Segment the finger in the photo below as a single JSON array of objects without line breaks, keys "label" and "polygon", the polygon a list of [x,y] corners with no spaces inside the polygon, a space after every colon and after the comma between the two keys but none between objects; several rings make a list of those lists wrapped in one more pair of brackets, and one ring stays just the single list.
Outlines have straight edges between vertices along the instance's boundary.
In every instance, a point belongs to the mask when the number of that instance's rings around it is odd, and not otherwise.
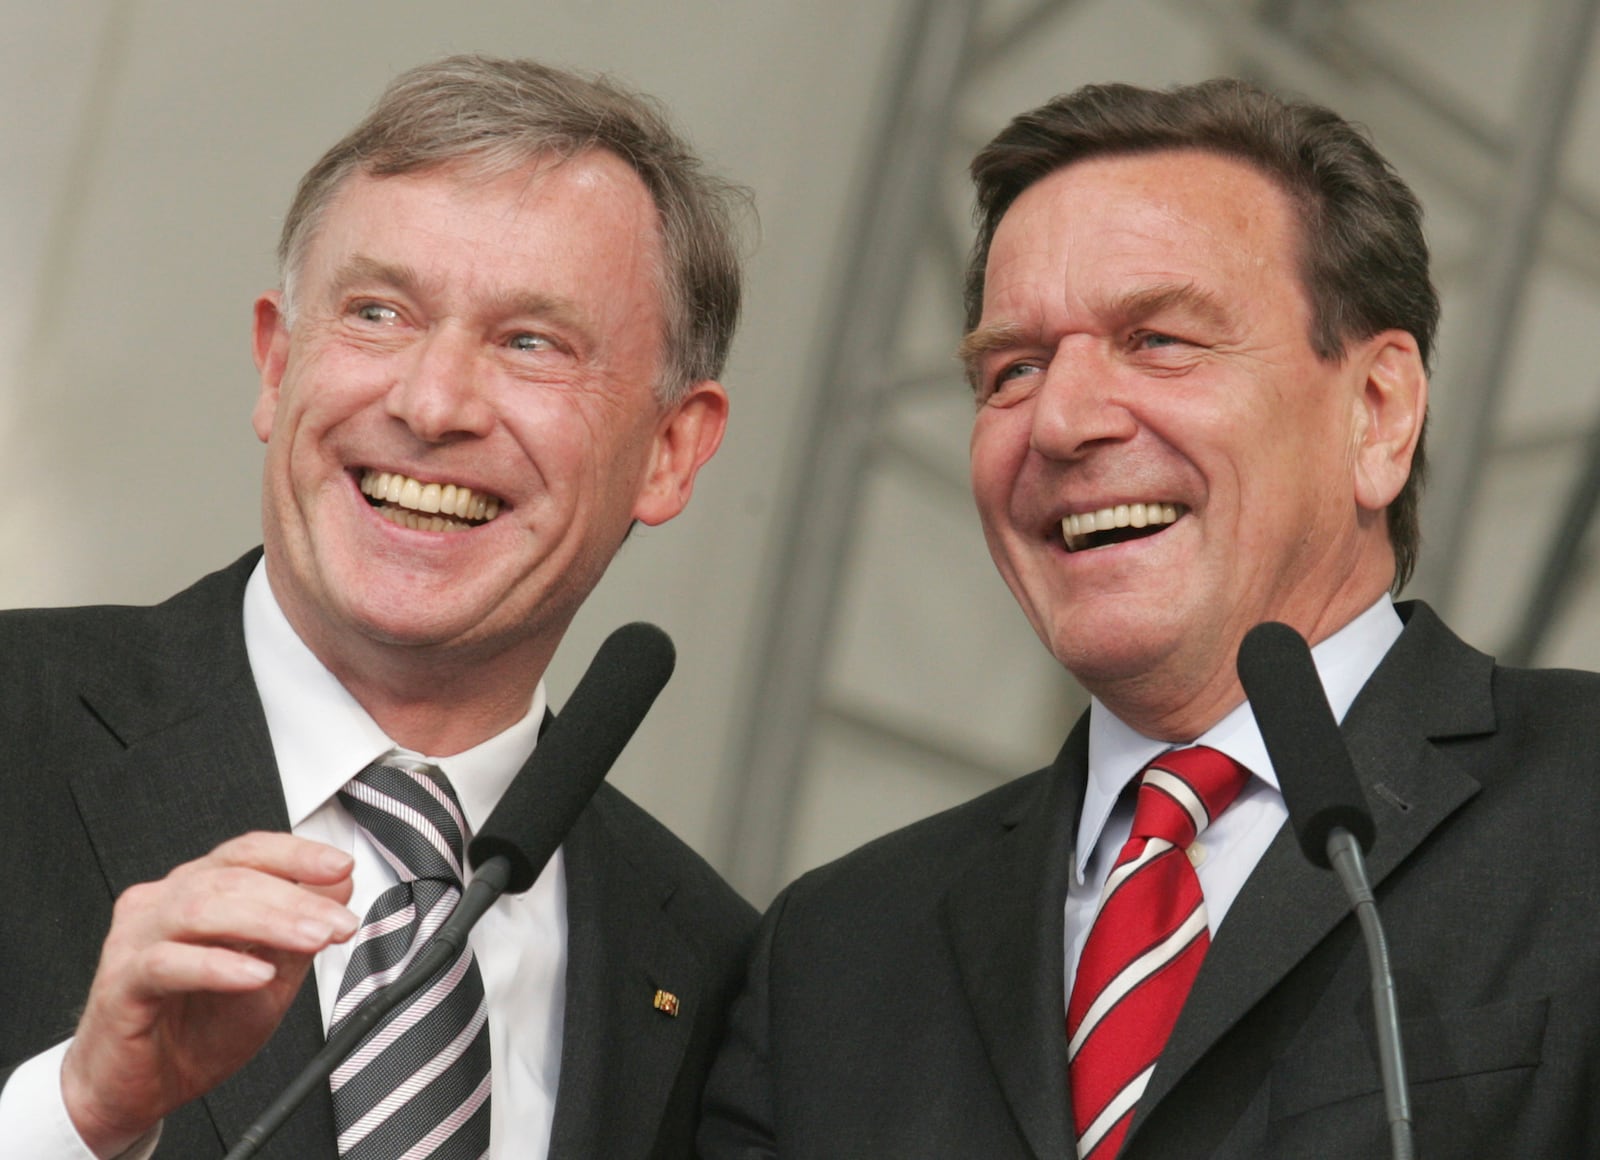
[{"label": "finger", "polygon": [[277,978],[278,964],[238,949],[169,942],[150,947],[128,980],[130,990],[142,997],[151,999],[202,991],[228,993],[248,992],[265,986]]},{"label": "finger", "polygon": [[352,856],[327,844],[281,832],[253,831],[229,840],[189,866],[234,866],[252,869],[294,881],[318,885],[329,885],[348,878],[354,865]]},{"label": "finger", "polygon": [[228,867],[171,876],[159,882],[130,887],[116,903],[111,940],[137,948],[161,942],[258,944],[280,950],[310,954],[333,942],[345,940],[357,927],[357,917],[335,898],[256,870]]},{"label": "finger", "polygon": [[353,892],[353,880],[348,876],[336,882],[329,884],[299,883],[301,889],[332,901],[341,905],[347,905]]}]

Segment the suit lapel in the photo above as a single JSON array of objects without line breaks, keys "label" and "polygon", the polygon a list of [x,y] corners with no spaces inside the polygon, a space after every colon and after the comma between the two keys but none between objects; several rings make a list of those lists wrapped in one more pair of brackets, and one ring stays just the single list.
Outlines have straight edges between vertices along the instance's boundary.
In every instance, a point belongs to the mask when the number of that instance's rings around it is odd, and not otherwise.
[{"label": "suit lapel", "polygon": [[[599,1156],[618,1159],[650,1155],[704,996],[705,981],[697,958],[665,909],[677,884],[653,879],[638,870],[611,825],[609,809],[611,789],[604,785],[563,844],[567,883],[568,959],[561,1070],[550,1152],[551,1160],[579,1160]],[[653,1002],[658,989],[677,997],[677,1015],[657,1010]]]},{"label": "suit lapel", "polygon": [[[141,649],[131,668],[116,666],[116,682],[81,690],[81,703],[121,745],[107,757],[86,757],[69,774],[73,795],[112,896],[137,883],[163,877],[175,866],[205,853],[227,838],[252,829],[289,829],[266,724],[244,654],[240,605],[248,560],[228,573],[212,578],[158,609],[151,647]],[[276,1035],[247,1066],[202,1101],[223,1140],[231,1145],[323,1041],[314,981],[308,979]],[[331,1106],[325,1095],[307,1102],[262,1156],[333,1156]],[[191,651],[174,642],[198,635],[210,638],[205,652]]]},{"label": "suit lapel", "polygon": [[961,875],[946,896],[945,915],[951,945],[988,1059],[1015,1119],[1033,1152],[1042,1159],[1069,1154],[1072,1137],[1068,1122],[1063,985],[1063,908],[1075,831],[1086,776],[1087,716],[1083,717],[1034,793],[996,827],[995,841]]},{"label": "suit lapel", "polygon": [[[1410,624],[1353,705],[1342,728],[1379,835],[1366,861],[1375,888],[1407,859],[1430,834],[1478,791],[1478,783],[1462,772],[1430,741],[1492,731],[1494,724],[1489,679],[1493,661],[1455,639],[1424,605],[1408,608]],[[1274,841],[1228,912],[1138,1109],[1132,1131],[1133,1135],[1219,1038],[1278,986],[1350,913],[1336,875],[1308,864],[1287,825]]]}]

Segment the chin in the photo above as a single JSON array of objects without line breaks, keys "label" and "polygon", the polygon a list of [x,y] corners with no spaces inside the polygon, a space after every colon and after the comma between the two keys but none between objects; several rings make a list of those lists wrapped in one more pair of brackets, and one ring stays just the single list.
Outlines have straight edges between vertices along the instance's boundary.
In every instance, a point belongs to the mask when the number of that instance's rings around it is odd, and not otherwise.
[{"label": "chin", "polygon": [[1053,656],[1081,683],[1092,690],[1098,685],[1124,682],[1148,675],[1175,651],[1175,643],[1164,633],[1151,633],[1149,624],[1107,623],[1102,622],[1091,631],[1084,631],[1080,625],[1075,629],[1060,629],[1046,643]]},{"label": "chin", "polygon": [[347,630],[367,640],[388,645],[419,647],[440,644],[457,638],[470,630],[475,618],[460,599],[453,601],[435,595],[412,593],[397,593],[392,586],[386,589],[349,591],[336,598],[333,605],[335,618]]}]

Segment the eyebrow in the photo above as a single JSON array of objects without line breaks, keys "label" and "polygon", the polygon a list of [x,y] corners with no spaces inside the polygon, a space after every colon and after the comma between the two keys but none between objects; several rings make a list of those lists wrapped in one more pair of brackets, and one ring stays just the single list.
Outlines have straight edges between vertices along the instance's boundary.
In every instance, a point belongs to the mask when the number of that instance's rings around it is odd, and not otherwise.
[{"label": "eyebrow", "polygon": [[379,282],[394,286],[408,293],[414,294],[421,289],[423,280],[417,271],[409,265],[389,263],[357,253],[348,258],[335,272],[330,281],[330,287],[336,291],[343,291],[358,283],[365,282]]},{"label": "eyebrow", "polygon": [[1025,327],[1013,322],[999,322],[981,325],[969,332],[957,347],[956,357],[963,365],[969,382],[976,384],[978,377],[978,364],[984,356],[995,351],[1022,345],[1026,335]]},{"label": "eyebrow", "polygon": [[1108,305],[1106,313],[1122,327],[1134,326],[1164,312],[1176,310],[1195,315],[1200,321],[1216,326],[1227,326],[1230,317],[1221,299],[1211,291],[1201,288],[1191,281],[1157,284],[1114,299]]}]

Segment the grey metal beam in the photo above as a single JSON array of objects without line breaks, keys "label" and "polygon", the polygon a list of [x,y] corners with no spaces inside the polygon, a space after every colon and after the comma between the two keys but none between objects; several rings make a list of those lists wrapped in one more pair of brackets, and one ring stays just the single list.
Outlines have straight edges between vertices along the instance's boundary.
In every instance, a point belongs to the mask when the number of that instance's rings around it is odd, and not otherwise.
[{"label": "grey metal beam", "polygon": [[[1248,16],[1221,0],[1168,0],[1171,7],[1230,50],[1257,63],[1276,80],[1376,129],[1385,150],[1409,175],[1422,176],[1456,194],[1467,209],[1488,215],[1501,203],[1505,173],[1511,169],[1520,140],[1500,132],[1452,98],[1418,78],[1416,71],[1348,24],[1340,25],[1334,43],[1307,43]],[[1589,193],[1566,182],[1552,193],[1549,224],[1539,252],[1542,258],[1600,283],[1600,203]]]},{"label": "grey metal beam", "polygon": [[[1494,203],[1486,179],[1497,176],[1512,164],[1517,141],[1514,133],[1500,128],[1444,89],[1427,81],[1413,63],[1386,46],[1343,25],[1338,32],[1336,48],[1329,50],[1348,66],[1377,79],[1434,120],[1462,145],[1476,150],[1482,160],[1474,165],[1429,163],[1428,169],[1449,179],[1469,207],[1486,213]],[[1540,261],[1549,261],[1590,280],[1600,282],[1600,203],[1588,192],[1571,183],[1559,181],[1552,193],[1543,237],[1536,240]],[[1485,164],[1493,166],[1493,173],[1485,172]]]},{"label": "grey metal beam", "polygon": [[1544,11],[1513,122],[1523,128],[1506,174],[1503,200],[1488,224],[1489,246],[1472,324],[1466,328],[1452,363],[1462,371],[1454,386],[1458,394],[1442,412],[1441,437],[1434,440],[1432,499],[1422,511],[1426,549],[1420,562],[1416,589],[1448,611],[1457,589],[1471,517],[1495,423],[1510,350],[1521,319],[1539,231],[1549,202],[1594,28],[1596,0],[1549,0]]},{"label": "grey metal beam", "polygon": [[1500,652],[1506,664],[1528,665],[1533,663],[1566,597],[1574,573],[1581,559],[1581,549],[1600,503],[1600,422],[1588,434],[1586,450],[1568,494],[1561,520],[1548,546],[1531,595],[1518,626],[1508,646]]},{"label": "grey metal beam", "polygon": [[774,894],[785,866],[792,810],[827,661],[844,560],[850,553],[859,508],[863,471],[890,378],[885,361],[892,351],[916,254],[934,212],[955,100],[969,61],[980,0],[917,0],[910,7],[883,119],[872,141],[872,168],[848,244],[845,272],[813,379],[806,426],[777,527],[782,534],[761,605],[766,618],[747,663],[750,692],[739,718],[728,778],[733,798],[719,859],[734,886],[759,902]]}]

